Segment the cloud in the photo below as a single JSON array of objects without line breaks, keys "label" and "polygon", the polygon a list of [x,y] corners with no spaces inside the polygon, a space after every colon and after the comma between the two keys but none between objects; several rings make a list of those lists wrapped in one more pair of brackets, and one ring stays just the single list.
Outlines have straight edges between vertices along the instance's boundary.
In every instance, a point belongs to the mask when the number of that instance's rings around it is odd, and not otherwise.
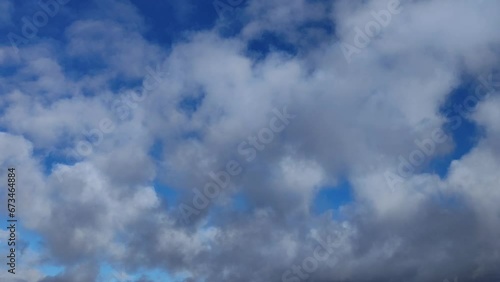
[{"label": "cloud", "polygon": [[[430,137],[435,129],[444,127],[448,120],[440,110],[452,93],[464,84],[464,77],[478,77],[493,72],[499,61],[498,4],[490,1],[401,1],[402,13],[393,16],[390,23],[348,62],[340,46],[355,39],[356,27],[364,27],[379,10],[387,8],[387,1],[254,1],[244,5],[242,27],[231,36],[221,35],[221,25],[187,34],[168,47],[153,41],[147,34],[146,18],[129,1],[107,1],[103,6],[116,8],[80,18],[66,27],[63,38],[56,42],[47,38],[20,48],[21,58],[7,59],[12,69],[2,80],[0,108],[0,165],[15,165],[20,171],[19,213],[25,227],[44,238],[40,256],[65,268],[58,276],[30,272],[25,281],[99,281],[101,262],[130,274],[158,268],[170,274],[185,274],[193,281],[284,281],[283,274],[290,270],[289,281],[341,281],[439,281],[457,276],[463,281],[489,281],[498,274],[499,195],[497,174],[499,163],[498,89],[492,92],[465,118],[485,130],[469,153],[452,160],[446,176],[423,169],[415,172],[397,189],[389,186],[383,173],[398,166],[398,157],[415,150],[415,141]],[[243,171],[192,222],[180,224],[177,212],[178,204],[191,201],[193,189],[205,186],[212,172],[220,171],[231,159],[240,162]],[[275,110],[285,108],[296,117],[249,162],[237,147],[268,126]],[[350,184],[354,200],[322,214],[313,213],[314,198],[321,189],[336,187],[343,179]],[[278,34],[300,51],[295,53],[272,48],[263,57],[254,57],[248,53],[250,43],[267,32]],[[148,67],[164,73],[141,102],[128,102],[129,116],[121,119],[114,103],[139,85],[150,83]],[[333,253],[310,272],[301,273],[297,270],[318,246],[320,240],[331,241]],[[92,154],[76,158],[70,153],[79,141],[93,142]],[[94,131],[105,117],[116,126],[96,143]],[[321,28],[313,32],[303,32],[302,26],[325,21],[333,28],[329,31]],[[434,158],[448,154],[454,146],[451,141],[436,147]],[[245,198],[245,210],[238,206],[237,195]],[[177,203],[169,196],[170,189],[179,195]]]},{"label": "cloud", "polygon": [[73,281],[75,282],[94,281],[97,279],[98,274],[98,270],[97,265],[91,263],[79,265],[62,273],[59,275],[51,277],[46,277],[40,280],[40,282],[52,282]]}]

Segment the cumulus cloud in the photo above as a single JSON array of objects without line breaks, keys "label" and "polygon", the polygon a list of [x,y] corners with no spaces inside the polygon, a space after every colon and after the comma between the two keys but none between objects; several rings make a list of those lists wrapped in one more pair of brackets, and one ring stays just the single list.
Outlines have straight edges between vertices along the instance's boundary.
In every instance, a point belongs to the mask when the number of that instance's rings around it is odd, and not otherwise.
[{"label": "cumulus cloud", "polygon": [[[150,38],[146,15],[128,1],[106,1],[97,6],[113,9],[85,14],[64,28],[64,37],[57,41],[45,37],[20,48],[21,57],[5,59],[0,48],[0,61],[10,63],[2,79],[0,107],[0,167],[15,166],[19,171],[19,214],[25,228],[40,235],[44,244],[37,256],[64,268],[60,274],[43,274],[36,269],[43,259],[34,259],[19,281],[102,281],[103,263],[132,274],[158,270],[194,281],[439,281],[459,277],[459,281],[491,281],[499,276],[500,195],[498,171],[500,167],[499,82],[489,77],[500,63],[499,4],[493,1],[392,1],[251,1],[242,6],[240,27],[228,37],[223,20],[204,30],[188,32],[167,46]],[[483,77],[491,81],[486,97],[476,102],[477,106],[461,118],[481,129],[473,148],[452,160],[443,175],[426,168],[435,159],[451,155],[458,142],[455,135],[436,147],[421,167],[394,187],[388,183],[386,172],[397,170],[400,158],[419,148],[416,141],[424,140],[451,121],[441,110],[471,76],[477,86]],[[199,192],[231,161],[239,163],[243,172],[230,177],[228,185],[186,221],[178,210],[182,203],[192,205]],[[315,198],[325,188],[337,187],[345,179],[354,197],[346,204],[321,213],[314,212]],[[267,33],[294,46],[298,52],[276,48],[254,57],[250,45]],[[392,4],[400,8],[363,46],[356,46],[360,33]],[[276,109],[294,116],[266,143],[262,133],[276,118]],[[319,246],[330,251],[325,259],[307,266]],[[90,153],[74,155],[82,141],[90,145]],[[242,141],[255,153],[253,159],[243,152]],[[346,43],[356,48],[354,53],[345,53]],[[136,281],[151,281],[152,277],[139,275]],[[103,131],[103,119],[114,125]]]}]

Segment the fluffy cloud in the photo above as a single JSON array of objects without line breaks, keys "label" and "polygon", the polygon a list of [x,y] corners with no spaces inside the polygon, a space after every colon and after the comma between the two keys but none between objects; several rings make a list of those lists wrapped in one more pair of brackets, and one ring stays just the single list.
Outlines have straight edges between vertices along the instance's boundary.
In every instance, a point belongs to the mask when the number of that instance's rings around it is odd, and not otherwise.
[{"label": "fluffy cloud", "polygon": [[[85,16],[66,27],[62,41],[42,40],[20,48],[21,58],[5,59],[13,69],[2,78],[4,93],[0,102],[0,142],[2,167],[15,165],[20,171],[19,213],[25,227],[42,236],[44,244],[40,256],[66,268],[61,274],[44,276],[33,270],[25,281],[100,281],[100,262],[129,272],[157,269],[190,277],[188,281],[359,281],[439,281],[457,276],[463,281],[491,281],[498,273],[500,220],[498,180],[500,129],[498,125],[499,94],[494,91],[464,118],[485,130],[471,151],[451,162],[446,176],[419,169],[394,189],[383,173],[398,166],[398,155],[407,155],[416,148],[415,140],[427,139],[436,128],[444,128],[448,120],[440,110],[453,92],[463,86],[463,79],[491,73],[499,62],[498,3],[491,1],[400,1],[400,9],[368,44],[347,58],[343,44],[355,44],[357,28],[362,28],[390,4],[386,1],[253,1],[249,2],[242,12],[241,28],[231,36],[222,36],[223,22],[203,31],[190,32],[167,48],[149,39],[143,17],[131,3],[106,1],[113,9]],[[193,188],[202,188],[211,180],[210,173],[222,170],[230,160],[241,164],[242,173],[232,177],[229,185],[186,225],[179,220],[178,204],[193,202]],[[341,179],[346,179],[355,198],[350,203],[321,214],[312,212],[316,195],[322,188],[337,186]],[[294,116],[282,132],[275,134],[271,142],[255,145],[255,158],[248,160],[238,147],[269,126],[275,109],[285,109]],[[298,52],[275,49],[255,58],[249,50],[252,41],[269,32],[297,48]],[[326,240],[332,247],[332,253],[312,271],[300,275],[296,269]],[[454,144],[452,140],[437,147],[426,163],[451,152]],[[76,157],[70,153],[82,140],[91,144],[91,153]],[[99,129],[104,118],[114,125],[108,132]],[[180,203],[169,197],[167,189],[176,190]],[[141,99],[130,93],[142,84]],[[237,196],[245,197],[245,207],[238,206]],[[314,25],[325,22],[332,30]]]}]

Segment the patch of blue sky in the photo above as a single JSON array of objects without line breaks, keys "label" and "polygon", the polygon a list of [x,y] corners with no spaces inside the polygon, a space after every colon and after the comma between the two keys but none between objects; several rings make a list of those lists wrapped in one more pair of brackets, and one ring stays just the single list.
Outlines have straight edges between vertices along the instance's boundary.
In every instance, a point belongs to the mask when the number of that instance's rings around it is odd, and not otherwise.
[{"label": "patch of blue sky", "polygon": [[[155,188],[156,193],[166,202],[169,210],[174,208],[178,204],[180,197],[180,192],[176,189],[165,184],[164,181],[164,172],[159,171],[160,176],[156,177],[153,181],[152,184]],[[149,154],[157,164],[159,168],[163,166],[161,164],[162,160],[162,157],[164,153],[164,149],[162,141],[158,139],[154,142],[149,151]]]},{"label": "patch of blue sky", "polygon": [[449,137],[453,139],[455,146],[451,152],[445,155],[433,158],[428,165],[423,171],[436,173],[442,178],[446,177],[450,165],[452,161],[460,159],[474,148],[483,135],[481,128],[468,118],[477,105],[469,105],[466,101],[471,95],[475,95],[475,89],[480,82],[471,78],[464,78],[464,83],[456,89],[448,96],[447,100],[439,110],[447,119],[447,123],[443,128]]},{"label": "patch of blue sky", "polygon": [[[324,33],[324,35],[328,36],[332,39],[335,38],[335,26],[333,22],[329,19],[324,19],[320,20],[308,21],[299,26],[298,30],[304,33],[308,31],[309,30],[313,30],[320,31]],[[308,42],[309,44],[313,44],[320,43],[321,39],[320,41],[314,42]]]},{"label": "patch of blue sky", "polygon": [[153,269],[141,270],[133,272],[128,272],[117,269],[107,263],[101,263],[100,270],[99,281],[106,282],[119,282],[134,281],[138,280],[143,277],[147,278],[154,281],[170,282],[179,281],[183,281],[189,275],[183,274],[172,275],[164,271],[157,269]]},{"label": "patch of blue sky", "polygon": [[173,210],[178,206],[180,199],[181,194],[179,190],[176,189],[162,183],[159,179],[155,179],[153,183],[154,187],[155,187],[155,191],[166,203],[169,210]]},{"label": "patch of blue sky", "polygon": [[[39,1],[11,1],[14,8],[10,14],[12,21],[11,25],[3,26],[0,30],[2,33],[7,34],[11,32],[22,37],[29,35],[27,42],[21,44],[27,46],[34,44],[40,40],[51,38],[53,44],[65,39],[64,30],[69,25],[78,17],[69,12],[68,8],[77,13],[82,9],[71,9],[71,7],[79,6],[77,2],[88,2],[86,1],[71,1],[64,5],[60,5],[56,12],[52,16],[47,14],[44,9],[40,6]],[[34,25],[34,15],[37,14],[43,13],[48,16],[45,23],[43,22],[42,17],[40,17],[38,26]],[[6,43],[10,45],[10,39],[6,36],[0,37],[0,43]],[[32,27],[25,30],[28,30],[23,35],[23,27],[30,26]],[[24,54],[18,54],[21,56]]]},{"label": "patch of blue sky", "polygon": [[247,55],[255,59],[264,59],[270,52],[274,52],[279,51],[293,56],[297,54],[298,50],[294,45],[287,41],[285,37],[276,33],[267,31],[263,33],[259,38],[251,40],[248,44],[247,49]]},{"label": "patch of blue sky", "polygon": [[151,1],[134,0],[130,1],[137,7],[141,14],[146,15],[145,20],[147,29],[143,34],[147,40],[161,45],[164,47],[168,47],[177,40],[182,40],[185,36],[187,32],[206,30],[214,26],[217,19],[217,14],[213,6],[212,1]]},{"label": "patch of blue sky", "polygon": [[[200,210],[196,209],[199,213],[208,212],[204,219],[201,229],[206,230],[215,226],[221,226],[227,220],[233,219],[241,215],[247,214],[251,211],[249,210],[251,204],[243,193],[239,192],[231,195],[219,195],[212,199],[208,199],[207,207]],[[193,223],[197,215],[190,215],[189,220],[193,221],[189,223]],[[194,196],[191,192],[188,199],[192,200]],[[191,207],[193,207],[192,202],[185,202]],[[220,197],[227,197],[227,199],[223,199]],[[221,194],[226,193],[221,190]]]},{"label": "patch of blue sky", "polygon": [[[8,78],[13,76],[17,73],[18,69],[16,66],[4,64],[0,69],[0,76],[4,78]],[[0,96],[3,94],[8,94],[2,91],[0,92]],[[2,89],[5,87],[2,85],[0,85],[0,89]]]},{"label": "patch of blue sky", "polygon": [[56,276],[64,272],[64,267],[60,266],[45,264],[44,264],[39,267],[38,266],[38,270],[46,276]]},{"label": "patch of blue sky", "polygon": [[[69,165],[73,165],[85,158],[83,158],[75,151],[75,147],[78,141],[85,140],[87,139],[79,139],[61,138],[55,146],[51,148],[34,148],[33,152],[33,156],[38,162],[41,166],[45,175],[49,175],[55,167],[56,165],[60,164]],[[30,140],[30,136],[23,136],[29,140]]]},{"label": "patch of blue sky", "polygon": [[314,199],[313,204],[310,211],[317,215],[322,214],[329,211],[333,211],[333,215],[334,219],[341,220],[342,218],[339,212],[342,207],[351,203],[354,201],[353,193],[353,189],[350,183],[347,180],[343,179],[336,186],[328,187],[323,187],[319,190]]},{"label": "patch of blue sky", "polygon": [[203,102],[206,96],[206,94],[203,90],[196,94],[198,95],[192,95],[185,97],[178,103],[177,107],[184,113],[188,116],[191,117],[193,113],[194,113],[199,109]]},{"label": "patch of blue sky", "polygon": [[236,212],[247,213],[251,211],[252,207],[251,203],[245,195],[241,192],[237,192],[231,197],[232,205],[232,209]]},{"label": "patch of blue sky", "polygon": [[[20,221],[18,221],[16,227],[16,249],[18,257],[18,263],[21,265],[26,265],[26,255],[31,254],[39,254],[43,253],[44,249],[44,242],[42,237],[38,233],[28,229],[24,227]],[[37,270],[47,276],[55,276],[63,271],[64,271],[64,267],[60,266],[53,262],[49,261],[44,261],[37,265]],[[0,219],[5,222],[7,218],[3,215]],[[7,243],[1,249],[6,248]]]}]

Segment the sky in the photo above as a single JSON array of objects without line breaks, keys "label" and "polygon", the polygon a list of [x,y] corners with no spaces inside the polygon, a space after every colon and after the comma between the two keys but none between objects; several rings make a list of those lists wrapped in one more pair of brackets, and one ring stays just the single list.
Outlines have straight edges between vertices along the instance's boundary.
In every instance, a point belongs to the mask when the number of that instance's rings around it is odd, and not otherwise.
[{"label": "sky", "polygon": [[[500,281],[500,31],[500,2],[492,0],[471,1],[459,0],[155,0],[52,0],[30,1],[0,0],[0,217],[0,253],[3,258],[0,282],[209,282],[232,281],[259,282],[341,282]],[[15,168],[16,193],[15,274],[9,272],[8,200],[9,168]]]}]

